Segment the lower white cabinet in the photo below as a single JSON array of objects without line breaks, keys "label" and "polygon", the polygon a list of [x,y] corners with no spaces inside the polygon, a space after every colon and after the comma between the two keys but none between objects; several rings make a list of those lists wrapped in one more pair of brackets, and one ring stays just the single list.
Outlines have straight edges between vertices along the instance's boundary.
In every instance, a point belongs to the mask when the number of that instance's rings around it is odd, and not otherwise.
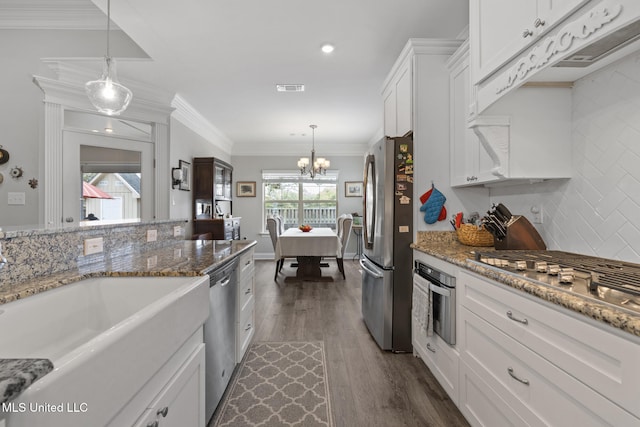
[{"label": "lower white cabinet", "polygon": [[236,338],[236,362],[240,363],[255,333],[255,317],[254,313],[255,289],[255,275],[254,248],[250,248],[249,250],[240,256],[238,268],[238,281],[237,310],[236,317],[237,321]]},{"label": "lower white cabinet", "polygon": [[[166,362],[146,384],[136,393],[125,407],[109,422],[108,427],[134,426],[139,427],[202,427],[206,426],[205,413],[205,346],[203,340],[203,330],[201,326]],[[141,357],[155,357],[152,355],[141,355]]]},{"label": "lower white cabinet", "polygon": [[412,330],[412,342],[415,355],[419,356],[437,379],[454,403],[458,403],[458,371],[459,355],[455,348],[450,346],[445,342],[436,334],[429,336],[427,335],[425,322],[425,313],[428,308],[429,301],[428,290],[414,282],[413,289]]},{"label": "lower white cabinet", "polygon": [[640,425],[640,408],[638,404],[640,345],[553,307],[530,299],[524,294],[493,281],[460,271],[457,283],[460,308],[459,313],[460,390],[458,406],[472,425],[536,425],[625,426]]},{"label": "lower white cabinet", "polygon": [[133,427],[192,426],[204,426],[204,380],[205,358],[205,346],[201,344],[172,378],[151,403],[140,419],[135,423]]}]

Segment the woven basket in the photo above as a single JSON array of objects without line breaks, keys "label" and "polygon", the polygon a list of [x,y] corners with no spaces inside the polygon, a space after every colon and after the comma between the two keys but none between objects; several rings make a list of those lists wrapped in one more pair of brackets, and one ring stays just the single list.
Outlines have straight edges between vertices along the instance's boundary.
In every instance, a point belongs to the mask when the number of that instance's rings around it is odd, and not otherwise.
[{"label": "woven basket", "polygon": [[458,240],[464,245],[473,246],[479,246],[486,247],[494,245],[494,239],[492,234],[487,231],[483,226],[480,230],[476,225],[470,224],[461,224],[459,228],[456,231]]}]

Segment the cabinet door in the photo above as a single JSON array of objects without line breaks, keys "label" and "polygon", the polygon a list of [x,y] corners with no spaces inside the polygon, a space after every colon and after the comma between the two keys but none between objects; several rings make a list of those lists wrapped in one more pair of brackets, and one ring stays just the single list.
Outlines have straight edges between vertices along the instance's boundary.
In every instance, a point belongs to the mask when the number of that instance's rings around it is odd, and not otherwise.
[{"label": "cabinet door", "polygon": [[396,132],[394,136],[403,136],[412,130],[412,104],[411,61],[408,61],[397,81],[396,86]]},{"label": "cabinet door", "polygon": [[225,168],[220,165],[215,165],[215,176],[214,180],[215,190],[215,198],[225,198]]},{"label": "cabinet door", "polygon": [[476,134],[468,126],[470,95],[469,58],[465,57],[451,70],[450,77],[450,173],[451,187],[464,186],[490,182],[499,179],[491,173],[493,162],[489,155],[481,144]]},{"label": "cabinet door", "polygon": [[552,25],[566,16],[581,5],[585,4],[589,0],[538,0],[538,16],[544,23],[543,27],[548,28]]},{"label": "cabinet door", "polygon": [[[153,425],[162,426],[205,426],[205,409],[204,405],[205,399],[204,383],[205,377],[204,371],[205,367],[205,346],[201,344],[172,378],[159,394],[144,414],[133,426],[138,427],[145,427]],[[159,422],[154,425],[154,421]]]},{"label": "cabinet door", "polygon": [[212,200],[213,196],[213,188],[214,176],[213,161],[203,162],[198,162],[196,158],[193,165],[193,183],[194,199]]},{"label": "cabinet door", "polygon": [[384,98],[384,132],[386,136],[395,136],[396,130],[396,94],[395,90],[390,90]]},{"label": "cabinet door", "polygon": [[[471,0],[470,5],[470,39],[472,43],[472,78],[473,84],[477,84],[516,54],[531,42],[538,31],[534,26],[534,22],[537,16],[537,0]],[[532,31],[531,36],[524,31]]]}]

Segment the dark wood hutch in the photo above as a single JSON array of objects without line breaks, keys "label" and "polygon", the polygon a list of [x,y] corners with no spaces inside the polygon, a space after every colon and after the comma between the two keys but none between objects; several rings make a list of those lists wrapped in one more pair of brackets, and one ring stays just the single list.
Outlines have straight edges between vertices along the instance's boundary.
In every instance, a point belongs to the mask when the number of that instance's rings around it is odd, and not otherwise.
[{"label": "dark wood hutch", "polygon": [[193,161],[193,207],[193,212],[194,236],[210,233],[213,240],[225,240],[240,239],[240,218],[232,216],[233,167],[228,163],[212,157],[195,157]]}]

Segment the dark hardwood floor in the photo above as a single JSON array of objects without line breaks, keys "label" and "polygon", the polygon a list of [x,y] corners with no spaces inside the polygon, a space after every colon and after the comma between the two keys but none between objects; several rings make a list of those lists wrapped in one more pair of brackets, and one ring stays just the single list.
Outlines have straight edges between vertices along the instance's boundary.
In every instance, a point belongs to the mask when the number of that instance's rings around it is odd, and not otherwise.
[{"label": "dark hardwood floor", "polygon": [[369,426],[468,426],[467,422],[423,362],[411,354],[397,354],[381,351],[367,330],[361,315],[361,275],[358,261],[344,261],[346,280],[340,274],[335,260],[329,260],[329,267],[323,268],[323,275],[332,275],[334,282],[307,282],[285,283],[284,276],[295,276],[295,269],[290,267],[291,261],[287,260],[277,282],[273,280],[275,265],[273,261],[256,261],[256,333],[253,341],[324,341],[332,409],[336,427]]}]

